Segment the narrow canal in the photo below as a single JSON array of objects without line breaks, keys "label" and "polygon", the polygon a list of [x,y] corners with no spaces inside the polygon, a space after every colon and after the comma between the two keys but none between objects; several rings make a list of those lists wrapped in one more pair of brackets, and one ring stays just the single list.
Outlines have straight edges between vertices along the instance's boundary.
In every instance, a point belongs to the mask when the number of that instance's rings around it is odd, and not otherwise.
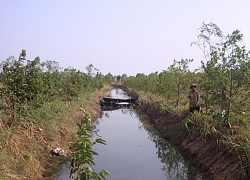
[{"label": "narrow canal", "polygon": [[[193,166],[181,156],[181,154],[172,147],[171,144],[166,141],[162,138],[146,123],[145,118],[136,111],[132,109],[115,109],[117,110],[106,109],[101,112],[100,117],[96,120],[95,127],[95,135],[100,137],[106,140],[107,145],[98,144],[94,146],[96,152],[98,152],[99,156],[95,156],[95,171],[99,172],[104,169],[108,170],[112,176],[107,177],[107,180],[201,180],[203,179]],[[121,89],[112,89],[109,94],[113,97],[122,98],[129,98]],[[66,164],[63,168],[61,175],[56,179],[63,180],[69,180],[68,165]]]}]

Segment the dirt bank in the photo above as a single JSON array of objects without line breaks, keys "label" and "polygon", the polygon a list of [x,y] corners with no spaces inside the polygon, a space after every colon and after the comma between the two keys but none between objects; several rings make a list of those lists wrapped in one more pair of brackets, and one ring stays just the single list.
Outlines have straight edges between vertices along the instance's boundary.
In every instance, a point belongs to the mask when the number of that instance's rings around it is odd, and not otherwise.
[{"label": "dirt bank", "polygon": [[[67,130],[65,129],[64,133],[66,133],[68,134],[68,138],[63,137],[64,142],[64,146],[62,146],[66,151],[67,157],[62,159],[64,160],[59,162],[56,160],[61,158],[62,157],[58,157],[51,159],[49,157],[49,161],[47,159],[47,163],[50,163],[54,165],[54,166],[61,167],[63,163],[65,163],[67,161],[70,154],[69,149],[69,144],[71,141],[73,131],[74,133],[78,128],[77,123],[78,123],[82,120],[83,116],[81,110],[80,112],[80,108],[83,108],[86,112],[90,114],[91,118],[91,121],[94,122],[100,115],[101,109],[99,103],[100,97],[105,96],[108,90],[110,90],[111,87],[109,86],[94,92],[84,100],[84,102],[81,101],[83,100],[79,100],[79,104],[74,107],[71,107],[71,110],[75,113],[72,113],[72,117],[73,115],[75,116],[71,119],[74,119],[73,126],[68,128]],[[54,180],[58,175],[59,174],[54,174],[50,176],[45,178],[45,177],[42,179],[50,180]],[[44,157],[47,158],[48,158],[48,157]]]},{"label": "dirt bank", "polygon": [[120,88],[127,92],[130,96],[134,98],[139,97],[140,102],[141,104],[138,108],[144,113],[148,116],[148,120],[155,129],[159,132],[167,139],[171,142],[181,151],[184,156],[188,157],[193,164],[198,167],[207,179],[216,180],[231,180],[246,179],[247,174],[242,174],[242,168],[240,164],[239,160],[236,156],[232,151],[232,148],[227,145],[222,143],[218,144],[218,141],[221,137],[218,135],[208,135],[205,137],[200,133],[200,129],[195,126],[191,133],[189,134],[185,126],[185,123],[189,116],[189,112],[179,115],[168,113],[164,113],[160,112],[159,105],[155,103],[153,106],[144,100],[140,99],[140,95],[133,90],[127,88],[127,87],[121,86],[115,86],[116,88]]}]

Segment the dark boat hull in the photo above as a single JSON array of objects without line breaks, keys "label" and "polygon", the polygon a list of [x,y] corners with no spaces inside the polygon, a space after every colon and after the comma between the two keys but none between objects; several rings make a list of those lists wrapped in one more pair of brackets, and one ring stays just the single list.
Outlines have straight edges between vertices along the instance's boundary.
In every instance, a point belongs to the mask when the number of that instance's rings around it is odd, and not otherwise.
[{"label": "dark boat hull", "polygon": [[139,105],[139,103],[138,99],[128,98],[130,99],[126,99],[110,98],[102,98],[99,103],[101,107],[107,106],[110,107],[127,107]]}]

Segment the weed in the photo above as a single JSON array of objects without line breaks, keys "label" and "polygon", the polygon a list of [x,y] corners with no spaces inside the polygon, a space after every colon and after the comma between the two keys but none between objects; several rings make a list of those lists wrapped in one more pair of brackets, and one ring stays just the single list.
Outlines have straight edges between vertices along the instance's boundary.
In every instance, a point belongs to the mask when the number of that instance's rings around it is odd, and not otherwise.
[{"label": "weed", "polygon": [[92,150],[92,146],[96,143],[106,144],[105,140],[98,138],[93,142],[91,142],[92,137],[91,132],[92,132],[91,119],[90,114],[86,113],[85,110],[82,110],[83,114],[83,119],[79,125],[78,123],[78,130],[74,133],[73,138],[73,142],[70,144],[73,151],[72,155],[70,159],[71,163],[70,168],[70,177],[73,178],[76,176],[75,180],[91,180],[89,179],[98,180],[105,180],[106,176],[110,175],[108,171],[107,170],[103,170],[99,173],[95,172],[92,166],[94,165],[94,160],[93,155],[98,155],[98,153]]}]

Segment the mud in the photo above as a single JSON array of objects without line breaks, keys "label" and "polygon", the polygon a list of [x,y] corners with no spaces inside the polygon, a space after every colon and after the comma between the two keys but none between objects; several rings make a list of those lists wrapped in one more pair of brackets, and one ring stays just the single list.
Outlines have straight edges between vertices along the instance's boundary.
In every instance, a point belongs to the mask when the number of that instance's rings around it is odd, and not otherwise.
[{"label": "mud", "polygon": [[[141,105],[137,108],[147,115],[149,123],[165,138],[171,142],[181,151],[184,156],[188,157],[191,162],[204,174],[205,179],[214,180],[231,180],[248,179],[248,174],[244,173],[243,169],[240,163],[239,158],[233,153],[232,148],[226,144],[222,143],[218,143],[221,137],[218,135],[208,135],[205,137],[200,133],[200,129],[198,127],[194,127],[194,128],[190,134],[185,127],[185,122],[189,116],[189,111],[179,116],[174,114],[168,113],[161,113],[159,109],[159,105],[155,104],[153,106],[147,103],[148,102],[140,101]],[[123,86],[115,86],[122,89],[127,92],[130,96],[134,98],[139,97],[135,91]]]}]

